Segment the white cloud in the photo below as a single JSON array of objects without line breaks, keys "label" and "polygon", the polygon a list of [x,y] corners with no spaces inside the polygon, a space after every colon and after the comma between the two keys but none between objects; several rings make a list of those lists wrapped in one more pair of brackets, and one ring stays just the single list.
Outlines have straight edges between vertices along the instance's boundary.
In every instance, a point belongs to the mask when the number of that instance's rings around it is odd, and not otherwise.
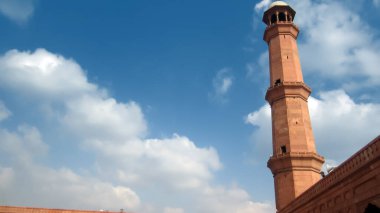
[{"label": "white cloud", "polygon": [[[300,55],[302,59],[302,65],[306,74],[311,73],[321,75],[321,77],[340,80],[335,82],[342,85],[347,89],[353,89],[371,86],[380,84],[380,74],[378,70],[377,62],[380,57],[380,40],[376,37],[372,28],[362,20],[359,14],[347,7],[339,1],[325,1],[316,3],[309,0],[303,1],[291,1],[290,3],[297,13],[295,21],[302,31],[302,37],[299,42]],[[354,86],[351,78],[361,79]]]},{"label": "white cloud", "polygon": [[363,146],[368,143],[380,133],[380,120],[374,115],[380,115],[380,104],[368,103],[356,103],[342,90],[324,92],[320,93],[320,99],[310,98],[310,111],[316,140],[319,144],[320,149],[327,158],[334,159],[340,161],[344,160],[358,150]]},{"label": "white cloud", "polygon": [[[267,79],[268,85],[269,83],[269,66],[268,59],[269,61],[268,51],[264,51],[266,52],[261,53],[257,61],[258,62],[248,63],[246,65],[246,77],[252,81],[253,82],[259,83],[260,86],[262,86],[263,79]],[[267,85],[265,85],[264,88],[267,89]]]},{"label": "white cloud", "polygon": [[[5,199],[12,205],[39,205],[52,207],[102,209],[121,209],[148,212],[182,211],[191,212],[243,212],[253,206],[257,206],[264,210],[271,209],[270,205],[253,202],[245,191],[237,187],[229,188],[221,186],[216,187],[213,183],[214,173],[222,168],[217,151],[211,147],[199,147],[187,137],[175,134],[171,137],[162,139],[146,138],[147,126],[143,113],[139,105],[134,102],[122,103],[109,96],[107,91],[88,81],[84,71],[75,61],[39,48],[34,52],[23,52],[12,49],[0,58],[0,85],[4,91],[12,92],[18,97],[22,97],[23,102],[17,103],[19,108],[28,108],[25,112],[39,115],[39,121],[26,120],[25,123],[38,123],[38,128],[31,125],[22,125],[15,131],[0,129],[0,163],[0,179],[8,182],[4,189],[6,193]],[[83,155],[83,159],[90,154],[95,159],[91,168],[67,168],[64,164],[53,167],[42,164],[49,159],[49,151],[60,154],[60,150],[50,150],[55,148],[54,144],[71,140],[66,146],[74,145]],[[231,85],[227,71],[222,71],[220,75],[221,83],[218,91],[221,95],[227,93]],[[43,138],[55,138],[55,132],[51,133],[53,126],[55,130],[61,132],[63,140],[43,142]],[[207,205],[203,200],[209,200],[213,206]],[[14,117],[19,116],[17,111],[12,111]],[[164,194],[171,194],[176,196],[161,196]],[[7,158],[3,156],[15,156],[16,158]],[[193,202],[188,203],[182,200]]]},{"label": "white cloud", "polygon": [[0,129],[0,153],[2,158],[6,158],[5,165],[0,165],[0,186],[3,201],[9,202],[15,205],[21,205],[40,206],[62,208],[82,208],[82,206],[91,206],[91,208],[111,208],[116,210],[115,207],[126,207],[133,209],[139,206],[140,200],[136,193],[127,187],[119,186],[114,186],[109,183],[100,181],[95,178],[81,176],[66,168],[54,169],[43,166],[36,163],[41,154],[46,154],[48,147],[42,140],[39,131],[34,127],[24,126],[20,126],[16,132],[12,132],[6,129]]},{"label": "white cloud", "polygon": [[213,170],[217,170],[221,168],[221,164],[217,152],[212,148],[199,148],[191,141],[188,138],[175,135],[173,138],[161,140],[157,139],[150,139],[145,142],[145,157],[150,161],[149,165],[155,162],[157,167],[152,169],[151,173],[162,172],[166,178],[171,177],[172,184],[175,184],[177,187],[190,188],[201,186],[204,181],[211,179]]},{"label": "white cloud", "polygon": [[28,164],[35,156],[40,155],[44,155],[48,151],[48,147],[42,141],[40,132],[34,127],[29,126],[25,125],[20,125],[14,133],[5,129],[0,129],[1,146],[0,150],[9,155],[10,158],[14,158],[11,156],[15,156],[19,163],[24,163]]},{"label": "white cloud", "polygon": [[[333,90],[335,91],[322,92],[319,94],[320,98],[309,98],[309,107],[311,118],[317,149],[320,154],[329,159],[341,162],[356,152],[363,146],[368,143],[380,133],[380,121],[375,115],[380,115],[380,105],[368,103],[356,103],[342,90]],[[271,122],[270,107],[267,104],[258,110],[249,114],[246,119],[247,122],[257,127],[252,136],[252,139],[258,158],[267,158],[271,153]]]},{"label": "white cloud", "polygon": [[23,24],[27,22],[31,17],[33,14],[34,10],[34,6],[35,0],[1,0],[0,3],[0,11],[3,15],[19,24]]},{"label": "white cloud", "polygon": [[146,134],[146,124],[141,109],[134,101],[126,104],[122,103],[118,103],[115,99],[108,97],[104,98],[99,95],[83,95],[80,97],[74,98],[66,102],[67,112],[63,117],[62,121],[69,129],[86,139],[94,138],[99,139],[125,140],[127,139],[138,138]]},{"label": "white cloud", "polygon": [[268,8],[268,7],[271,2],[271,0],[261,0],[260,2],[255,5],[255,8],[256,12],[261,12],[265,9]]},{"label": "white cloud", "polygon": [[0,167],[0,188],[2,191],[11,184],[13,179],[14,179],[14,170],[12,168],[8,167],[1,167],[1,164]]},{"label": "white cloud", "polygon": [[100,96],[104,96],[101,93],[94,84],[88,82],[85,74],[80,66],[74,61],[70,59],[65,59],[62,55],[53,54],[43,49],[38,49],[34,52],[26,51],[21,52],[17,50],[10,50],[5,55],[0,58],[0,82],[3,87],[12,89],[26,96],[41,97],[46,100],[65,99],[85,93],[95,93]]},{"label": "white cloud", "polygon": [[[116,186],[110,183],[101,181],[95,178],[78,175],[69,169],[64,168],[57,170],[50,169],[45,167],[32,167],[33,171],[28,170],[24,172],[21,168],[18,172],[13,184],[9,185],[6,190],[8,195],[7,198],[11,199],[15,202],[25,199],[22,205],[33,205],[46,206],[54,208],[77,208],[106,209],[117,210],[121,208],[125,208],[133,210],[139,207],[140,203],[140,199],[136,193],[129,188],[124,186]],[[28,180],[24,178],[29,177]]]},{"label": "white cloud", "polygon": [[12,113],[9,110],[4,104],[1,100],[0,102],[0,121],[2,121],[9,117]]},{"label": "white cloud", "polygon": [[269,105],[266,104],[257,110],[248,114],[246,117],[245,122],[254,125],[255,129],[251,137],[252,144],[254,148],[253,149],[253,159],[250,160],[255,163],[260,162],[264,162],[268,159],[272,152],[272,141],[271,118],[271,110]]},{"label": "white cloud", "polygon": [[222,68],[224,69],[219,70],[214,78],[212,82],[214,91],[210,94],[210,97],[214,100],[218,102],[224,103],[228,101],[227,97],[226,96],[229,91],[230,90],[233,83],[233,77],[231,73],[230,69],[226,68]]},{"label": "white cloud", "polygon": [[221,94],[225,94],[230,88],[232,84],[232,79],[227,77],[223,79],[221,84],[218,90],[219,90]]},{"label": "white cloud", "polygon": [[373,0],[373,4],[377,7],[379,7],[380,5],[380,0]]},{"label": "white cloud", "polygon": [[229,188],[223,187],[205,187],[201,190],[203,195],[198,197],[198,205],[193,212],[205,213],[210,212],[222,212],[247,213],[251,212],[262,213],[276,212],[272,204],[255,202],[251,201],[249,196],[247,192],[236,186],[233,186]]},{"label": "white cloud", "polygon": [[177,208],[167,207],[164,209],[164,213],[184,213],[185,211],[181,208]]},{"label": "white cloud", "polygon": [[171,138],[163,139],[151,139],[132,141],[125,141],[124,144],[112,143],[112,141],[96,141],[92,142],[96,151],[101,153],[107,160],[102,159],[98,163],[99,168],[103,173],[107,174],[111,171],[118,171],[118,180],[130,184],[136,184],[140,186],[151,187],[153,182],[153,184],[160,183],[159,187],[163,187],[170,190],[183,189],[191,189],[200,187],[213,178],[213,171],[221,169],[221,164],[217,152],[212,148],[200,148],[187,138],[182,136],[175,135]]}]

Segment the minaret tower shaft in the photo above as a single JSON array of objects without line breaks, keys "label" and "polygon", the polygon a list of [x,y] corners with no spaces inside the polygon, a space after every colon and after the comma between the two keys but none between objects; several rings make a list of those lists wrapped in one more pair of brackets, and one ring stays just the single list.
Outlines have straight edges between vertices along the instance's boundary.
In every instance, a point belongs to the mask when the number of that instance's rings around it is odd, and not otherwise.
[{"label": "minaret tower shaft", "polygon": [[276,207],[279,211],[311,186],[320,180],[320,176],[321,167],[324,162],[324,158],[318,155],[316,151],[307,102],[311,89],[304,83],[296,41],[299,31],[298,27],[293,22],[295,12],[289,5],[281,1],[276,1],[271,4],[263,16],[263,21],[267,26],[264,35],[264,39],[267,43],[269,48],[270,80],[270,84],[265,97],[271,106],[272,126],[273,154],[268,161],[268,166],[271,170],[274,177],[276,201]]}]

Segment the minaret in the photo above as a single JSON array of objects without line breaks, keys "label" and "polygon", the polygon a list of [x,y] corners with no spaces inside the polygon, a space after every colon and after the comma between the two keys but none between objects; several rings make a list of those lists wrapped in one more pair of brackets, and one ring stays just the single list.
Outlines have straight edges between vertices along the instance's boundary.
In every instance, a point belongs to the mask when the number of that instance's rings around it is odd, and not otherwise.
[{"label": "minaret", "polygon": [[320,180],[320,176],[321,167],[325,159],[317,154],[311,125],[307,101],[310,94],[311,90],[303,81],[302,73],[296,41],[299,30],[297,26],[292,23],[296,12],[286,3],[281,1],[274,1],[263,15],[263,21],[267,26],[264,35],[264,39],[269,46],[270,84],[265,97],[271,106],[272,124],[273,156],[270,157],[267,164],[273,173],[275,186],[276,204],[277,210],[280,210],[311,186]]}]

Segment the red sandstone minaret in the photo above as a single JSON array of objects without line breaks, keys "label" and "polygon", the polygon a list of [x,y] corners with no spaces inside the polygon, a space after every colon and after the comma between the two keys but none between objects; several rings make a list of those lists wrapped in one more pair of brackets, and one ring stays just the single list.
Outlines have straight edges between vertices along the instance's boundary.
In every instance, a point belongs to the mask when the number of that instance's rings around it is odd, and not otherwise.
[{"label": "red sandstone minaret", "polygon": [[268,162],[268,166],[273,173],[275,186],[276,205],[278,211],[288,204],[316,182],[320,180],[320,173],[321,167],[325,159],[317,154],[309,114],[307,100],[312,90],[303,82],[302,73],[296,41],[299,30],[297,26],[292,23],[296,12],[289,5],[281,1],[276,1],[271,4],[263,16],[263,21],[267,26],[264,35],[264,39],[268,44],[269,48],[270,74],[270,84],[265,97],[271,106],[272,122],[273,155]]}]

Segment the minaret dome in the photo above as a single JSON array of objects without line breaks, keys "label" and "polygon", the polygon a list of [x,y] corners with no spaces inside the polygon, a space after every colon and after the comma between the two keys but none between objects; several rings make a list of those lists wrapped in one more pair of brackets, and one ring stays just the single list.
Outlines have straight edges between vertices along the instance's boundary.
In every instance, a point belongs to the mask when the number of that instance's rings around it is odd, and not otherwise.
[{"label": "minaret dome", "polygon": [[288,4],[282,1],[276,1],[269,5],[268,10],[264,13],[262,21],[268,26],[279,23],[286,23],[293,22],[294,17],[296,13]]}]

